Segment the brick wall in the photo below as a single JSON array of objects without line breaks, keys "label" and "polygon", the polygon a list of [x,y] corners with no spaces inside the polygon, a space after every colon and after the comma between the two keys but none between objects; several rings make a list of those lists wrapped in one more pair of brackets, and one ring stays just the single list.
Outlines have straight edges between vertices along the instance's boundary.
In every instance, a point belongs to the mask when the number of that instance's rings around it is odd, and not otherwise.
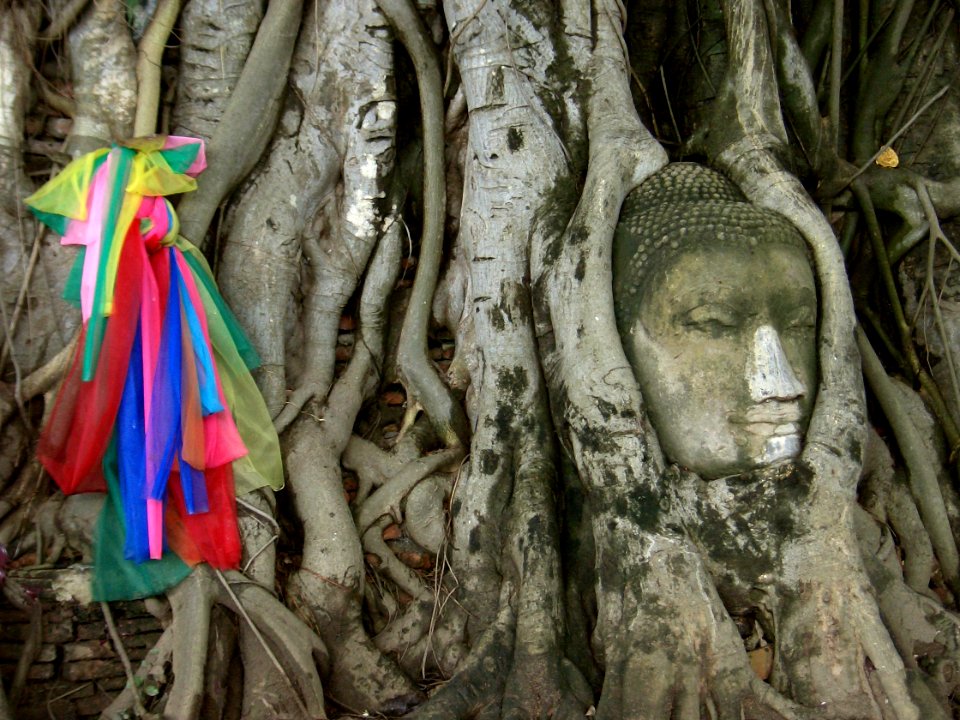
[{"label": "brick wall", "polygon": [[[14,571],[10,576],[25,587],[37,592],[43,609],[42,647],[29,672],[28,680],[16,711],[17,720],[68,720],[98,716],[126,682],[123,666],[115,652],[99,604],[82,602],[65,596],[58,584],[62,569]],[[147,612],[142,601],[110,604],[117,628],[134,669],[160,636],[162,629],[158,620]],[[24,642],[29,632],[29,617],[0,597],[0,676],[8,691]]]}]

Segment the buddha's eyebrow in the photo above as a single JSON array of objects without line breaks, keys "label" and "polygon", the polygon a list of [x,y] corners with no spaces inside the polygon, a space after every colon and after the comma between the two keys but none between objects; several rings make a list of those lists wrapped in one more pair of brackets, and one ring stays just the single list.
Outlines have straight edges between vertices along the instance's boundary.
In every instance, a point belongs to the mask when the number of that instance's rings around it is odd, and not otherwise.
[{"label": "buddha's eyebrow", "polygon": [[679,307],[683,307],[687,311],[707,305],[725,305],[733,309],[745,302],[752,305],[755,301],[752,295],[742,288],[719,284],[708,284],[696,285],[678,294],[673,303]]},{"label": "buddha's eyebrow", "polygon": [[794,306],[809,306],[816,310],[817,304],[817,297],[816,292],[809,288],[798,288],[784,287],[781,291],[781,297],[785,303]]}]

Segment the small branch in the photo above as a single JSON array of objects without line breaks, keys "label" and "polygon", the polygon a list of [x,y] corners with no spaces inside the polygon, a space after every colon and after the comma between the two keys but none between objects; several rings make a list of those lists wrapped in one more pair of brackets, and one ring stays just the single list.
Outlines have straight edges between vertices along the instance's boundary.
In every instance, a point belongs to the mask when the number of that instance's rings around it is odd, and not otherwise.
[{"label": "small branch", "polygon": [[[899,127],[910,109],[915,108],[920,98],[927,89],[938,60],[941,56],[942,48],[948,32],[952,28],[954,9],[949,9],[943,21],[941,30],[932,44],[926,47],[924,51],[926,58],[922,68],[917,74],[918,80],[911,82],[907,96],[899,105],[892,127]],[[910,72],[921,42],[926,36],[927,30],[939,3],[934,2],[931,6],[923,26],[916,36],[916,40],[905,65],[906,72]]]},{"label": "small branch", "polygon": [[898,397],[897,392],[862,329],[858,326],[856,336],[862,359],[863,371],[893,430],[899,447],[908,467],[912,492],[940,564],[941,571],[948,586],[955,595],[960,595],[960,557],[950,526],[934,467],[916,428]]},{"label": "small branch", "polygon": [[379,571],[388,577],[402,590],[417,600],[426,602],[432,599],[432,594],[424,584],[417,573],[400,561],[382,538],[383,529],[393,520],[387,517],[382,517],[362,534],[362,543],[365,551],[376,555],[380,560],[382,564]]},{"label": "small branch", "polygon": [[132,707],[138,694],[138,687],[145,685],[148,678],[154,677],[158,679],[158,684],[162,684],[165,674],[164,667],[170,660],[172,654],[174,630],[167,628],[144,658],[134,676],[133,683],[129,683],[113,700],[109,706],[104,709],[100,717],[101,720],[113,720],[120,717]]},{"label": "small branch", "polygon": [[137,65],[138,95],[137,109],[134,124],[134,136],[139,137],[155,134],[159,106],[162,58],[165,47],[181,7],[181,0],[160,0],[153,17],[139,45]]},{"label": "small branch", "polygon": [[71,98],[55,90],[45,78],[41,78],[34,85],[37,89],[39,95],[43,102],[55,110],[70,118],[74,118],[77,113],[77,103]]},{"label": "small branch", "polygon": [[923,390],[927,393],[931,408],[939,421],[945,433],[953,455],[960,444],[960,430],[946,407],[939,389],[927,371],[922,366],[913,341],[911,329],[905,317],[876,214],[868,189],[859,179],[852,183],[852,188],[862,209],[867,223],[868,233],[888,300],[892,308],[907,372],[920,383]]},{"label": "small branch", "polygon": [[846,184],[851,184],[855,180],[868,169],[869,169],[882,152],[893,144],[898,139],[937,101],[945,95],[952,85],[948,83],[937,93],[932,97],[899,129],[884,143],[880,147],[873,155],[858,168],[854,175],[849,178]]},{"label": "small branch", "polygon": [[880,276],[888,301],[891,306],[903,349],[907,354],[910,365],[911,373],[915,376],[919,373],[920,364],[912,345],[911,331],[904,313],[875,210],[868,188],[861,181],[853,181],[852,188],[867,222],[868,234],[876,260]]},{"label": "small branch", "polygon": [[428,358],[427,349],[427,335],[433,296],[437,283],[442,252],[445,203],[444,142],[444,118],[441,76],[435,49],[420,18],[410,0],[377,0],[379,6],[394,27],[399,38],[413,60],[420,91],[424,154],[424,215],[419,264],[401,334],[398,352],[398,364],[414,399],[422,404],[447,446],[466,446],[469,441],[468,423],[462,408],[454,399]]},{"label": "small branch", "polygon": [[873,151],[876,146],[876,129],[883,120],[903,88],[904,74],[897,61],[900,53],[900,44],[904,30],[916,0],[903,0],[893,4],[889,15],[890,21],[885,27],[874,57],[870,58],[870,64],[859,87],[857,111],[853,118],[853,124],[850,134],[854,160],[859,161]]},{"label": "small branch", "polygon": [[399,507],[401,501],[422,479],[435,472],[458,461],[462,455],[462,450],[454,448],[420,458],[411,462],[394,478],[370,496],[360,509],[356,518],[357,528],[361,535],[380,517]]},{"label": "small branch", "polygon": [[242,569],[242,573],[246,575],[258,557],[280,539],[278,534],[274,534],[257,550],[251,554],[249,559]]},{"label": "small branch", "polygon": [[276,533],[280,533],[280,526],[273,516],[240,497],[236,497],[237,504],[251,514],[257,517],[263,522],[273,528]]},{"label": "small branch", "polygon": [[[15,397],[18,403],[25,403],[37,396],[46,392],[59,382],[75,350],[79,337],[78,331],[58,354],[44,365],[20,381],[15,393]],[[17,408],[17,404],[7,402],[4,397],[0,394],[0,426],[6,423],[9,418]]]},{"label": "small branch", "polygon": [[9,602],[19,609],[28,613],[30,618],[29,633],[22,647],[20,656],[10,685],[9,698],[10,705],[15,708],[19,702],[20,696],[26,684],[28,672],[39,652],[42,642],[42,608],[39,601],[30,597],[20,584],[8,578],[3,586],[3,594]]},{"label": "small branch", "polygon": [[7,336],[0,352],[0,368],[2,368],[12,348],[12,343],[25,302],[32,278],[33,273],[36,267],[43,238],[46,232],[41,225],[36,234],[17,300],[7,330]]},{"label": "small branch", "polygon": [[42,43],[50,43],[64,35],[77,19],[90,0],[70,0],[67,4],[56,16],[51,18],[51,22],[37,38]]},{"label": "small branch", "polygon": [[840,121],[840,98],[842,78],[843,32],[844,4],[843,0],[834,0],[833,9],[830,78],[829,117],[831,126],[833,151],[837,152],[839,145]]},{"label": "small branch", "polygon": [[956,408],[960,408],[960,384],[953,352],[946,330],[940,306],[939,298],[935,292],[934,281],[934,265],[937,246],[940,241],[952,248],[942,231],[939,221],[925,185],[922,181],[917,187],[918,195],[927,217],[930,230],[930,237],[925,288],[925,292],[929,291],[930,300],[936,324],[944,350],[944,356],[949,372],[950,382]]},{"label": "small branch", "polygon": [[99,602],[111,640],[124,668],[127,679],[128,687],[133,691],[133,703],[136,716],[140,718],[146,716],[146,708],[143,706],[132,666],[122,641],[117,630],[108,602]]}]

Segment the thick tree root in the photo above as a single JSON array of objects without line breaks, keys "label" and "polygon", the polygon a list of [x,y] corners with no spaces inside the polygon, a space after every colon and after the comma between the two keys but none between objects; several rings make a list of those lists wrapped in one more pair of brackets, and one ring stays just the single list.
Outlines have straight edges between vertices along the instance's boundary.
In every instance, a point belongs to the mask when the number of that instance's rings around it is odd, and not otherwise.
[{"label": "thick tree root", "polygon": [[506,678],[504,670],[508,665],[513,651],[516,622],[515,614],[509,603],[509,583],[504,583],[505,590],[501,596],[502,602],[496,619],[475,642],[468,660],[459,668],[455,677],[432,695],[429,700],[408,716],[409,720],[449,720],[453,718],[481,718],[500,719],[501,700]]},{"label": "thick tree root", "polygon": [[432,41],[410,0],[376,0],[395,28],[398,36],[413,60],[420,88],[421,112],[424,140],[424,222],[418,269],[410,302],[404,321],[398,352],[398,364],[407,384],[410,399],[422,404],[446,446],[466,445],[469,436],[466,419],[461,408],[429,362],[427,355],[427,334],[434,292],[438,281],[443,241],[443,220],[446,206],[443,147],[443,99],[439,69]]},{"label": "thick tree root", "polygon": [[302,0],[281,0],[270,3],[239,79],[207,148],[211,166],[197,190],[184,196],[178,207],[182,235],[199,247],[203,247],[207,230],[216,211],[227,195],[250,171],[259,159],[273,132],[286,86],[286,79],[302,14]]},{"label": "thick tree root", "polygon": [[125,19],[123,6],[116,3],[95,3],[81,17],[68,34],[69,54],[73,79],[73,95],[77,108],[71,133],[66,142],[66,151],[75,157],[107,144],[113,140],[130,137],[133,129],[137,98],[136,64],[136,51]]},{"label": "thick tree root", "polygon": [[[158,691],[168,682],[163,666],[172,661],[174,682],[167,696],[164,716],[185,720],[201,717],[223,699],[222,690],[226,686],[235,640],[235,634],[216,632],[219,621],[214,608],[220,606],[236,614],[241,624],[251,623],[256,627],[260,651],[271,655],[279,665],[276,669],[286,680],[287,694],[273,705],[275,709],[291,713],[292,717],[314,719],[325,718],[323,691],[319,673],[329,669],[329,656],[321,640],[267,590],[237,572],[227,573],[219,583],[210,568],[202,564],[169,594],[173,612],[172,621],[135,674],[135,682],[149,684]],[[126,688],[101,715],[104,719],[114,720],[134,708],[135,695],[131,688]],[[210,697],[210,690],[218,691],[220,697]],[[244,679],[255,683],[255,676]]]}]

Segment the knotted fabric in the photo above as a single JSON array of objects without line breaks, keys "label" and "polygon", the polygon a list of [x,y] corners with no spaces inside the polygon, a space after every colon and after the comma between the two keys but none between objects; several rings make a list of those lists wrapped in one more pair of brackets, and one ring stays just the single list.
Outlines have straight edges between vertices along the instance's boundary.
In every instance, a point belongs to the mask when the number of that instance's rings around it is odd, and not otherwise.
[{"label": "knotted fabric", "polygon": [[[235,495],[265,486],[277,489],[283,485],[279,446],[269,415],[250,373],[260,361],[218,291],[208,266],[197,249],[178,235],[179,223],[168,196],[196,189],[196,177],[206,166],[202,140],[158,136],[131,140],[81,156],[25,201],[35,215],[62,236],[62,243],[80,245],[81,250],[67,284],[64,298],[80,306],[83,322],[79,345],[40,438],[38,458],[65,493],[108,491],[104,514],[114,513],[120,518],[100,518],[94,588],[99,600],[153,595],[181,578],[184,572],[110,571],[111,559],[134,564],[161,560],[166,546],[189,565],[202,561],[223,569],[238,566],[241,547],[237,528]],[[122,555],[111,552],[107,545],[122,547]],[[159,580],[144,579],[144,572]]]}]

